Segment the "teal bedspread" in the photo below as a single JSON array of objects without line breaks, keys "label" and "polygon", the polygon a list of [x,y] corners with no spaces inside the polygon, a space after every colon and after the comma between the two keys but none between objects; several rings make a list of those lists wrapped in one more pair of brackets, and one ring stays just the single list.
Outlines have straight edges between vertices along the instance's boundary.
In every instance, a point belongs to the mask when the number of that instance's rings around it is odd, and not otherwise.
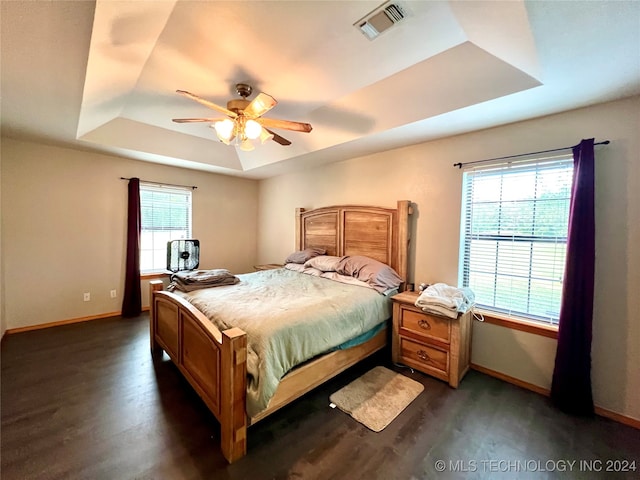
[{"label": "teal bedspread", "polygon": [[180,294],[201,311],[221,330],[237,326],[247,333],[247,371],[248,375],[247,414],[254,416],[266,408],[282,377],[294,367],[318,355],[334,349],[379,325],[391,316],[391,300],[370,288],[342,283],[332,280],[283,269],[276,269],[239,275],[240,282],[235,285],[208,288]]}]

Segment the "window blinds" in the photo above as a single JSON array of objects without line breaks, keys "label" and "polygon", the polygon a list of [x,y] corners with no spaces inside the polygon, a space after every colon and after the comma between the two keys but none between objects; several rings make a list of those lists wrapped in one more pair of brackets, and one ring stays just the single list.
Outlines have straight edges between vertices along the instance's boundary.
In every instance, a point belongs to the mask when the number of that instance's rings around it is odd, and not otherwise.
[{"label": "window blinds", "polygon": [[141,184],[140,192],[141,200],[141,218],[143,230],[190,230],[191,218],[191,191],[174,187],[170,187],[156,186]]},{"label": "window blinds", "polygon": [[461,284],[474,290],[478,306],[506,314],[525,317],[550,323],[558,323],[564,270],[573,169],[573,160],[570,155],[550,159],[477,167],[464,173],[461,242]]},{"label": "window blinds", "polygon": [[141,271],[146,272],[164,270],[166,266],[166,254],[167,242],[171,240],[191,238],[191,205],[192,193],[191,189],[169,186],[146,184],[140,184],[141,218],[142,227],[140,257]]}]

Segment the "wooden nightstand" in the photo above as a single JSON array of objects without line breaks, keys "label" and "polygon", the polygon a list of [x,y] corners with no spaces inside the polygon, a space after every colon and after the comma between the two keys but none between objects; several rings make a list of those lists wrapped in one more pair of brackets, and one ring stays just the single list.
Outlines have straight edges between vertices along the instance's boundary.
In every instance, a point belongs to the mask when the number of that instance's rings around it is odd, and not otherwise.
[{"label": "wooden nightstand", "polygon": [[254,265],[254,270],[257,271],[267,270],[274,269],[282,268],[284,266],[281,264],[275,264],[271,263],[273,264],[262,264]]},{"label": "wooden nightstand", "polygon": [[470,312],[453,319],[423,312],[421,308],[415,306],[415,302],[419,294],[415,292],[403,292],[392,297],[393,307],[392,359],[394,363],[404,364],[425,373],[445,381],[453,388],[457,388],[459,383],[468,370],[470,365],[472,316]]}]

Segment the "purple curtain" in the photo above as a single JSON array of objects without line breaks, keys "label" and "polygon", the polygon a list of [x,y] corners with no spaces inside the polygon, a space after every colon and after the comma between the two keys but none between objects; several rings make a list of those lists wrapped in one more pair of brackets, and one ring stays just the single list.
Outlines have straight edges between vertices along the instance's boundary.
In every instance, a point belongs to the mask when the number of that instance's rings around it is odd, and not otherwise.
[{"label": "purple curtain", "polygon": [[128,186],[128,210],[126,264],[125,281],[122,309],[122,317],[134,317],[141,314],[142,308],[140,277],[140,257],[139,253],[140,247],[141,222],[140,201],[140,182],[139,178],[130,178]]},{"label": "purple curtain", "polygon": [[573,148],[574,172],[569,220],[565,273],[559,321],[558,343],[551,390],[551,398],[554,404],[567,413],[579,415],[591,415],[594,411],[591,382],[591,350],[595,260],[594,165],[594,139],[588,139]]}]

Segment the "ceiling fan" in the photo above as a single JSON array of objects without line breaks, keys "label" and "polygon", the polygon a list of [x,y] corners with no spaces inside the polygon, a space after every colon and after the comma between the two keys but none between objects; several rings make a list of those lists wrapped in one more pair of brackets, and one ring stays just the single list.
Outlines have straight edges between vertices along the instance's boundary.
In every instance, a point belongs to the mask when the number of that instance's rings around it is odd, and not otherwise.
[{"label": "ceiling fan", "polygon": [[253,89],[249,84],[237,83],[236,90],[241,98],[228,101],[225,108],[184,90],[177,90],[178,93],[191,99],[209,108],[225,114],[228,118],[221,119],[217,118],[184,118],[172,119],[177,123],[207,122],[211,123],[210,127],[214,128],[220,141],[228,145],[237,144],[242,150],[249,151],[254,149],[251,140],[260,139],[263,144],[270,139],[284,146],[292,144],[291,142],[272,131],[271,128],[288,130],[309,133],[313,127],[308,123],[274,119],[261,117],[277,104],[276,99],[265,93],[259,93],[251,102],[247,99],[251,94]]}]

